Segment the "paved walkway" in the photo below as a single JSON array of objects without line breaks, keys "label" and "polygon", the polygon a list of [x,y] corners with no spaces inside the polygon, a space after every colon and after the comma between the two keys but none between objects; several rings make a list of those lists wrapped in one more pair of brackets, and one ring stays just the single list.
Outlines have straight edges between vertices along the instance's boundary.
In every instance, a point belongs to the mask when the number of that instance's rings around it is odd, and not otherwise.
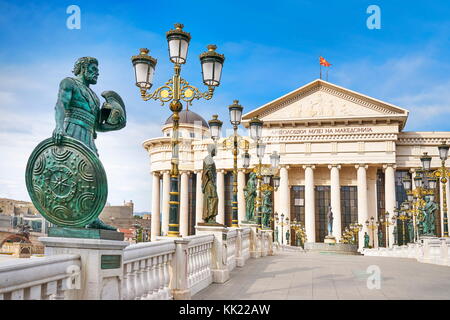
[{"label": "paved walkway", "polygon": [[[231,274],[231,279],[224,284],[213,284],[192,297],[193,300],[210,299],[214,300],[261,299],[371,299],[450,299],[450,267],[419,263],[413,259],[399,258],[375,257],[312,253],[291,252],[281,251],[274,256],[270,256],[257,259],[249,259],[244,267],[233,270]],[[369,289],[367,283],[375,286],[376,282],[367,280],[374,277],[372,272],[366,273],[369,266],[379,267],[380,273],[380,288]]]}]

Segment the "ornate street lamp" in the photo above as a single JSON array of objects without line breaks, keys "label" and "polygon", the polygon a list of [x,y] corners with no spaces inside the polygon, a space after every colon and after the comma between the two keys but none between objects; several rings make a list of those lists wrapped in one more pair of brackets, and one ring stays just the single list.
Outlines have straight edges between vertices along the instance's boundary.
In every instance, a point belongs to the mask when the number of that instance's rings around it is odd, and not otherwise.
[{"label": "ornate street lamp", "polygon": [[450,146],[445,143],[445,141],[442,141],[441,145],[438,146],[439,156],[441,160],[441,167],[431,173],[431,176],[437,180],[438,178],[442,184],[443,196],[443,228],[444,226],[443,234],[444,238],[449,236],[448,227],[448,214],[446,190],[446,185],[450,176],[450,172],[447,169],[445,163],[447,159],[448,155],[449,148]]},{"label": "ornate street lamp", "polygon": [[238,127],[241,122],[243,108],[244,107],[240,105],[238,100],[234,100],[232,105],[228,106],[230,118],[230,122],[233,126],[233,134],[224,140],[223,144],[224,148],[231,149],[233,156],[233,188],[232,211],[232,227],[239,227],[238,214],[238,206],[237,195],[238,191],[237,180],[238,168],[237,159],[240,149],[244,151],[242,156],[243,162],[243,167],[248,169],[250,162],[250,156],[248,152],[249,146],[249,142],[237,134]]},{"label": "ornate street lamp", "polygon": [[426,171],[430,171],[431,163],[431,159],[432,159],[428,154],[427,152],[424,152],[422,156],[420,158],[422,164],[422,168],[426,173]]},{"label": "ornate street lamp", "polygon": [[215,143],[220,137],[221,130],[223,122],[218,119],[218,115],[213,115],[211,120],[208,121],[208,126],[209,124],[211,138],[212,138]]},{"label": "ornate street lamp", "polygon": [[186,102],[188,105],[192,105],[193,100],[203,98],[207,100],[212,99],[215,87],[219,86],[220,82],[222,67],[225,59],[224,56],[215,52],[216,47],[213,45],[208,45],[208,51],[200,55],[200,60],[202,68],[203,81],[208,87],[208,91],[203,93],[197,88],[191,85],[180,76],[181,70],[181,65],[186,62],[189,43],[191,38],[190,34],[184,31],[182,24],[177,23],[174,30],[169,30],[166,34],[169,52],[169,59],[174,65],[174,75],[162,86],[158,88],[152,93],[146,93],[153,86],[153,76],[157,60],[148,55],[149,49],[141,49],[139,54],[131,58],[135,73],[135,79],[136,86],[140,89],[141,97],[144,101],[152,100],[158,100],[163,104],[169,102],[169,107],[172,112],[172,153],[170,179],[169,218],[169,225],[168,236],[175,237],[179,237],[179,196],[178,183],[179,179],[178,162],[178,149],[179,139],[178,135],[179,121],[179,113],[183,110],[182,101]]}]

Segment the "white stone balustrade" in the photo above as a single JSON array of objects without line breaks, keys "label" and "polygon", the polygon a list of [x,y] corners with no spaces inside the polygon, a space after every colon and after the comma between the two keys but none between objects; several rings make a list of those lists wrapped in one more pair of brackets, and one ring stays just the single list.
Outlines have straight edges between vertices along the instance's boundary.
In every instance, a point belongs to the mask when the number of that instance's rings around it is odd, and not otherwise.
[{"label": "white stone balustrade", "polygon": [[427,237],[416,243],[411,243],[407,245],[399,246],[395,245],[391,248],[384,248],[364,249],[361,253],[367,256],[380,256],[415,259],[419,262],[441,265],[450,266],[450,238]]},{"label": "white stone balustrade", "polygon": [[214,235],[203,235],[201,236],[190,236],[183,239],[188,241],[187,248],[187,287],[190,291],[190,295],[193,295],[208,286],[212,283],[212,271],[211,273],[212,256],[211,252],[214,240]]},{"label": "white stone balustrade", "polygon": [[237,235],[236,238],[236,251],[235,255],[236,261],[236,266],[240,267],[244,266],[246,261],[250,258],[250,243],[251,229],[249,228],[236,228]]},{"label": "white stone balustrade", "polygon": [[237,260],[236,262],[237,248],[237,238],[238,234],[236,228],[228,229],[226,242],[224,243],[225,247],[226,247],[224,251],[226,254],[226,265],[229,271],[231,272],[236,266]]},{"label": "white stone balustrade", "polygon": [[[213,282],[222,283],[228,280],[230,272],[237,266],[243,267],[251,255],[251,248],[259,250],[260,256],[270,254],[272,247],[272,232],[260,232],[247,227],[239,228],[221,228],[218,232],[208,233],[201,233],[197,235],[129,245],[124,241],[60,238],[45,237],[39,239],[46,244],[46,256],[27,259],[14,259],[0,263],[0,299],[74,299],[168,300],[173,299],[187,299],[208,286]],[[104,256],[111,257],[111,253],[115,254],[117,264],[100,263]],[[79,252],[79,254],[70,254],[66,251]]]},{"label": "white stone balustrade", "polygon": [[70,255],[69,254],[45,257],[36,257],[28,259],[12,260],[3,262],[0,266],[0,300],[49,300],[70,299],[72,291],[80,289],[80,268],[81,264],[79,255]]},{"label": "white stone balustrade", "polygon": [[171,240],[164,240],[162,241],[150,242],[134,244],[129,246],[124,249],[124,254],[122,288],[122,300],[167,300],[173,298],[169,286],[170,278],[169,267],[175,252],[175,243]]}]

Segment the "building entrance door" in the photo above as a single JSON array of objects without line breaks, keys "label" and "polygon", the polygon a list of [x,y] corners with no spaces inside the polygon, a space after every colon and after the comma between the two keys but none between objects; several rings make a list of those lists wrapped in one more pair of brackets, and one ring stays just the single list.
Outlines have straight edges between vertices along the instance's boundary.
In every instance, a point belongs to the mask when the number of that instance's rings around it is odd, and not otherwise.
[{"label": "building entrance door", "polygon": [[327,217],[328,209],[330,205],[330,186],[315,186],[315,226],[316,230],[315,231],[316,237],[315,242],[324,242],[324,239],[327,234]]}]

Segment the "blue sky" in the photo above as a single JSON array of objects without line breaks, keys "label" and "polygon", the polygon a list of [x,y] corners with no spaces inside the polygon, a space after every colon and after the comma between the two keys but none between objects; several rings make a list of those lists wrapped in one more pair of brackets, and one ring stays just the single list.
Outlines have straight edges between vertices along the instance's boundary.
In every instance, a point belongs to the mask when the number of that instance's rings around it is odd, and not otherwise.
[{"label": "blue sky", "polygon": [[[198,57],[208,43],[214,43],[226,57],[221,84],[212,100],[197,102],[190,108],[208,119],[216,112],[222,120],[228,119],[226,107],[238,98],[247,112],[317,78],[319,73],[318,56],[322,55],[333,64],[329,73],[329,81],[384,101],[398,105],[411,111],[405,131],[448,131],[450,112],[450,2],[446,1],[299,1],[189,1],[130,1],[0,1],[0,109],[2,116],[0,131],[0,197],[28,200],[24,179],[26,161],[33,148],[42,140],[50,135],[54,127],[53,112],[59,81],[71,73],[74,61],[79,57],[89,55],[100,59],[100,75],[98,84],[92,88],[99,94],[105,90],[114,90],[122,96],[127,106],[128,124],[124,130],[99,135],[97,145],[108,176],[110,204],[119,204],[124,200],[134,200],[137,211],[150,210],[151,181],[149,173],[149,159],[141,144],[145,139],[160,136],[160,126],[170,113],[156,102],[141,102],[135,85],[130,56],[146,46],[158,61],[155,77],[155,86],[162,84],[171,76],[171,65],[168,60],[165,33],[176,22],[181,22],[192,36],[187,65],[183,66],[182,76],[195,85],[203,88]],[[81,8],[81,30],[70,30],[66,28],[67,7],[74,4]],[[366,25],[368,5],[377,4],[381,10],[381,30],[369,30]]]}]

